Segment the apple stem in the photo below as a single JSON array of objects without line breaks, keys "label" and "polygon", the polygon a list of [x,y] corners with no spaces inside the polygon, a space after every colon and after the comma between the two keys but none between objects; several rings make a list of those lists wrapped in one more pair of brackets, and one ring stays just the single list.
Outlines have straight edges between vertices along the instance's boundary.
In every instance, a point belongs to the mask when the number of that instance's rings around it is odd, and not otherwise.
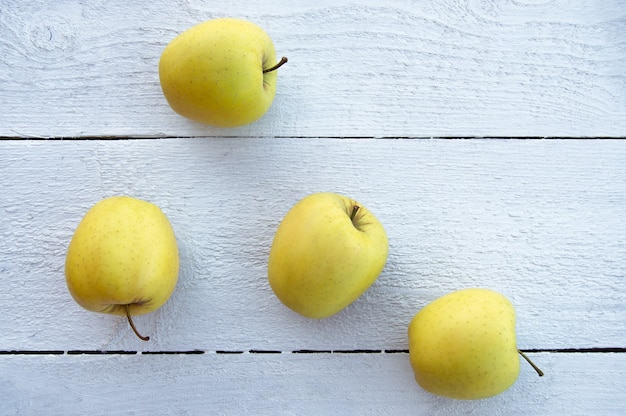
[{"label": "apple stem", "polygon": [[351,221],[354,221],[355,218],[357,213],[360,208],[358,205],[355,205],[352,210],[350,218]]},{"label": "apple stem", "polygon": [[277,69],[283,65],[288,62],[288,61],[287,57],[282,57],[278,63],[272,67],[267,69],[263,70],[263,73],[267,73],[273,71]]},{"label": "apple stem", "polygon": [[530,364],[540,377],[544,375],[543,371],[536,366],[522,351],[518,349],[518,353]]},{"label": "apple stem", "polygon": [[125,307],[126,315],[129,323],[134,332],[137,336],[139,338],[144,341],[147,341],[151,338],[148,336],[143,336],[139,333],[134,324],[131,317],[130,313],[130,309],[128,304],[126,304]]}]

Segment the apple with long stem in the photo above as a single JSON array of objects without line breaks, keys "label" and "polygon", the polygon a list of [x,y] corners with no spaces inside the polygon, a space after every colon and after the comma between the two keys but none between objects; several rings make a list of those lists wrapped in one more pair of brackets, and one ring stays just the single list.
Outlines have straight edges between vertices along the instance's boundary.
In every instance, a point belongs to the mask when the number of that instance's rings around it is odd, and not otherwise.
[{"label": "apple with long stem", "polygon": [[148,341],[149,337],[140,335],[132,320],[132,315],[146,314],[159,308],[169,299],[177,284],[179,269],[179,254],[174,232],[168,219],[159,207],[149,202],[126,196],[116,196],[101,200],[87,212],[77,227],[68,248],[65,264],[66,283],[70,293],[79,305],[90,311],[125,316],[134,332],[141,340]]}]

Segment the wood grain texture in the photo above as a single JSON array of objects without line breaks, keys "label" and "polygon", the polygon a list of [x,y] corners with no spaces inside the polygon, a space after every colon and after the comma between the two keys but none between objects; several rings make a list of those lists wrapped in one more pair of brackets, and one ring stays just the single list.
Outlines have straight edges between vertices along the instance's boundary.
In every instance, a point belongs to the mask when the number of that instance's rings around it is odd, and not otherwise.
[{"label": "wood grain texture", "polygon": [[[0,12],[0,136],[17,137],[141,136],[370,136],[626,136],[626,43],[625,38],[626,8],[623,0],[597,1],[502,1],[490,0],[451,2],[431,0],[421,2],[360,0],[344,4],[333,1],[304,2],[279,0],[268,5],[252,0],[216,4],[195,0],[176,2],[157,0],[148,2],[60,0],[56,2],[4,0]],[[173,113],[161,94],[156,64],[165,45],[179,33],[202,20],[233,15],[251,20],[265,28],[274,40],[279,54],[289,56],[289,64],[280,69],[278,92],[273,108],[260,122],[239,129],[219,130],[193,123]]]},{"label": "wood grain texture", "polygon": [[[626,320],[626,140],[505,140],[496,137],[626,138],[626,2],[622,0],[335,1],[240,1],[0,0],[0,414],[325,415],[622,415],[626,413]],[[388,262],[380,278],[358,301],[334,317],[322,321],[303,319],[280,304],[266,282],[266,262],[274,233],[282,217],[301,197],[320,190],[349,194],[374,212],[386,227],[391,245]],[[172,298],[159,311],[136,318],[136,325],[152,339],[146,344],[135,337],[123,318],[87,312],[74,303],[65,286],[63,264],[72,233],[87,209],[103,197],[122,193],[152,201],[162,208],[174,226],[181,253],[181,276]],[[507,295],[517,308],[518,347],[528,350],[547,375],[540,379],[527,365],[510,391],[491,399],[473,402],[447,400],[423,392],[414,381],[406,350],[407,323],[422,306],[449,291],[470,286],[490,287]],[[221,16],[243,17],[264,27],[289,63],[281,69],[274,107],[258,122],[239,129],[219,130],[188,121],[172,112],[162,95],[156,68],[165,44],[195,23]],[[426,139],[439,136],[475,138],[471,140]],[[87,138],[91,140],[31,140],[39,138]]]},{"label": "wood grain texture", "polygon": [[[0,350],[94,349],[159,350],[204,350],[407,349],[406,330],[409,320],[424,304],[452,290],[474,286],[489,287],[507,294],[517,307],[520,348],[626,347],[625,299],[626,195],[626,141],[530,140],[354,140],[206,138],[196,139],[93,141],[0,141],[1,190],[0,223],[0,268],[6,286],[0,294]],[[64,254],[75,227],[89,207],[103,197],[122,193],[149,200],[160,206],[172,222],[181,250],[181,280],[171,300],[156,313],[136,318],[139,327],[154,339],[146,344],[134,338],[124,319],[83,311],[68,295],[63,276]],[[388,230],[391,251],[385,270],[373,287],[352,306],[329,320],[314,321],[299,317],[280,304],[267,285],[266,262],[273,235],[280,220],[297,200],[314,191],[336,191],[355,198],[374,212]]]},{"label": "wood grain texture", "polygon": [[46,414],[52,410],[65,415],[82,415],[87,410],[93,415],[133,414],[184,415],[323,415],[458,415],[462,414],[499,415],[545,415],[566,413],[573,416],[604,415],[622,415],[626,409],[622,394],[626,388],[626,354],[534,354],[533,358],[545,367],[547,376],[540,378],[528,367],[523,368],[517,382],[505,393],[490,399],[475,401],[458,401],[445,399],[426,393],[414,381],[407,354],[253,354],[231,355],[186,355],[42,356],[36,357],[0,356],[0,411],[3,415],[32,414]]}]

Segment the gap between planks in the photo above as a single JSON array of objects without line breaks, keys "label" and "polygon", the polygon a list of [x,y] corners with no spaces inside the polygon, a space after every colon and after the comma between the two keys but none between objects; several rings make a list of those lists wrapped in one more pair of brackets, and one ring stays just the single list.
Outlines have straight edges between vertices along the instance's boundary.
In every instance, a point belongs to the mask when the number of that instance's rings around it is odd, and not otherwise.
[{"label": "gap between planks", "polygon": [[[229,355],[252,354],[344,354],[408,354],[410,350],[400,349],[389,349],[379,350],[375,349],[325,350],[317,350],[307,349],[287,351],[273,350],[252,349],[250,350],[217,350],[213,351],[199,350],[183,350],[145,351],[121,350],[69,350],[65,351],[61,350],[4,350],[0,351],[0,355],[197,355],[208,354]],[[523,349],[522,352],[527,353],[554,353],[558,354],[581,353],[626,353],[626,347],[598,347],[596,348],[569,348],[535,349]]]}]

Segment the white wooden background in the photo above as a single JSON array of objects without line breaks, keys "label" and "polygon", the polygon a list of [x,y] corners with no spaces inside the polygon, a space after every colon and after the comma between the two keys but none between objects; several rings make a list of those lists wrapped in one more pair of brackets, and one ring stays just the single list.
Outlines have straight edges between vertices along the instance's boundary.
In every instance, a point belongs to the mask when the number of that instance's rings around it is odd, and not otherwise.
[{"label": "white wooden background", "polygon": [[[62,414],[455,415],[625,414],[626,405],[626,0],[534,0],[316,1],[152,1],[0,0],[0,415]],[[322,321],[307,320],[286,309],[273,295],[266,281],[266,261],[274,231],[283,216],[298,199],[315,191],[342,191],[369,207],[385,225],[390,239],[390,258],[380,278],[364,296],[340,314]],[[147,344],[135,338],[124,319],[83,311],[67,293],[63,272],[65,251],[77,223],[94,202],[119,193],[154,201],[167,213],[176,232],[182,259],[180,282],[170,301],[157,312],[135,319],[139,329],[152,338]],[[246,17],[265,28],[289,63],[280,69],[276,102],[263,120],[244,128],[221,130],[193,123],[173,113],[161,94],[156,66],[162,49],[174,36],[197,22],[220,16]],[[494,398],[470,402],[450,400],[427,394],[414,381],[407,354],[406,328],[413,314],[435,297],[468,286],[491,287],[509,296],[518,311],[518,343],[547,374],[541,379],[526,364],[512,389]]]}]

